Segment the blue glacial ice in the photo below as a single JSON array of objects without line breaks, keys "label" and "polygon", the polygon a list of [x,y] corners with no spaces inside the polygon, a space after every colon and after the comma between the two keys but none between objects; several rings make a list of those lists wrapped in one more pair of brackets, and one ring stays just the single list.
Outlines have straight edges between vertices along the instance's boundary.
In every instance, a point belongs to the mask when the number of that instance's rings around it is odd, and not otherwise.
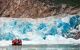
[{"label": "blue glacial ice", "polygon": [[[73,31],[74,29],[79,31],[80,32],[80,16],[76,15],[72,16],[68,17],[70,16],[66,16],[69,18],[69,22],[67,22],[67,23],[62,20],[64,18],[58,19],[60,18],[55,18],[55,22],[54,20],[52,21],[50,22],[52,23],[48,23],[51,21],[48,22],[40,21],[41,22],[37,21],[39,22],[38,24],[35,20],[35,24],[33,20],[32,22],[22,20],[18,20],[19,18],[15,20],[16,19],[5,22],[1,22],[4,24],[0,25],[0,40],[12,40],[18,38],[24,40],[29,40],[30,39],[28,35],[28,34],[32,33],[31,36],[34,36],[32,35],[37,34],[37,37],[35,37],[36,39],[39,35],[39,37],[42,37],[42,39],[46,39],[48,35],[55,36],[55,35],[59,35],[63,37],[68,38],[67,36],[71,35],[73,34],[70,34],[72,29]],[[79,27],[79,28],[77,27],[78,25]],[[56,22],[55,24],[53,23]],[[76,29],[77,28],[79,29]],[[58,30],[59,29],[61,30]]]},{"label": "blue glacial ice", "polygon": [[19,26],[18,24],[19,30],[22,34],[26,34],[27,32],[31,32],[32,30],[32,24],[27,22],[28,23],[23,23],[25,22],[21,23]]},{"label": "blue glacial ice", "polygon": [[56,26],[52,26],[48,32],[47,33],[47,34],[51,35],[55,35],[59,32],[57,32],[57,27]]},{"label": "blue glacial ice", "polygon": [[47,24],[45,23],[40,23],[37,29],[38,30],[44,30],[42,29],[46,30]]},{"label": "blue glacial ice", "polygon": [[78,26],[80,23],[80,16],[72,16],[74,17],[70,18],[70,24],[71,28],[75,28],[77,24]]}]

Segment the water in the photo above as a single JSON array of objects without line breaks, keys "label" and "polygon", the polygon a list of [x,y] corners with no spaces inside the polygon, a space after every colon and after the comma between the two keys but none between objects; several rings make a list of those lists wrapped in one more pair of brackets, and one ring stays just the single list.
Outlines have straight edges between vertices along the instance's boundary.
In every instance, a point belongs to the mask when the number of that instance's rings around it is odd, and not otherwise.
[{"label": "water", "polygon": [[80,45],[76,45],[68,44],[57,44],[53,45],[29,45],[17,46],[10,46],[0,47],[0,50],[80,50]]}]

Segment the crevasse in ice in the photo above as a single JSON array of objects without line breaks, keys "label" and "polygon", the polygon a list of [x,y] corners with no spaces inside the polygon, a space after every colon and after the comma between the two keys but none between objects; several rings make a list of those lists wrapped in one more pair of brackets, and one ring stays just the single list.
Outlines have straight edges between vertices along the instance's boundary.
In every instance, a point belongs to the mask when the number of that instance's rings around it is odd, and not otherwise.
[{"label": "crevasse in ice", "polygon": [[[34,22],[25,21],[19,20],[11,20],[7,22],[3,22],[2,26],[1,24],[0,27],[0,40],[12,40],[18,38],[24,40],[30,40],[31,38],[29,37],[34,36],[32,37],[36,38],[40,37],[45,40],[46,39],[48,35],[55,36],[55,35],[59,35],[66,38],[73,38],[77,36],[72,36],[78,33],[79,32],[80,34],[80,16],[76,15],[73,16],[68,17],[70,16],[67,17],[69,18],[68,22],[64,22],[67,21],[62,19],[68,19],[66,17],[59,19],[54,20],[56,21],[50,21],[53,23],[45,22],[40,22],[35,24]],[[72,31],[75,29],[77,32]],[[78,39],[80,38],[79,36]]]}]

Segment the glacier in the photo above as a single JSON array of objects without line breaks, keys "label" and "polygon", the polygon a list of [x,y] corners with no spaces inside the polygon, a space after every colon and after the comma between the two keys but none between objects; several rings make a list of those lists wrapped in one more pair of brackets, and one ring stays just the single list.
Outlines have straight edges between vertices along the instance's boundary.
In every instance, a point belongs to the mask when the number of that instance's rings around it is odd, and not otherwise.
[{"label": "glacier", "polygon": [[[10,40],[18,39],[30,41],[28,40],[33,41],[36,39],[37,40],[47,40],[49,36],[56,37],[56,40],[59,36],[64,38],[67,39],[72,38],[78,40],[76,39],[80,39],[80,36],[77,35],[80,35],[80,16],[78,15],[71,15],[69,16],[68,16],[61,18],[48,17],[41,19],[42,18],[38,19],[26,18],[0,18],[1,22],[0,20],[0,41],[3,40],[9,41]],[[50,38],[53,39],[55,38]],[[74,30],[76,31],[73,31]]]}]

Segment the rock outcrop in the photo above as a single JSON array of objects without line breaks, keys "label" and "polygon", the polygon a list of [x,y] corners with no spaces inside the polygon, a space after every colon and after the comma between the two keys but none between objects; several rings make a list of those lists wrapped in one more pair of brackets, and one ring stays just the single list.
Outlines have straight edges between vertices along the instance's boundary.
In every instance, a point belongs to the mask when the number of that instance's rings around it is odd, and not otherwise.
[{"label": "rock outcrop", "polygon": [[21,18],[25,17],[23,18],[28,17],[35,18],[42,17],[53,16],[58,15],[62,14],[60,15],[69,14],[79,14],[80,12],[80,7],[79,9],[80,4],[80,0],[0,0],[0,16],[3,17],[18,17],[16,18],[23,17]]}]

